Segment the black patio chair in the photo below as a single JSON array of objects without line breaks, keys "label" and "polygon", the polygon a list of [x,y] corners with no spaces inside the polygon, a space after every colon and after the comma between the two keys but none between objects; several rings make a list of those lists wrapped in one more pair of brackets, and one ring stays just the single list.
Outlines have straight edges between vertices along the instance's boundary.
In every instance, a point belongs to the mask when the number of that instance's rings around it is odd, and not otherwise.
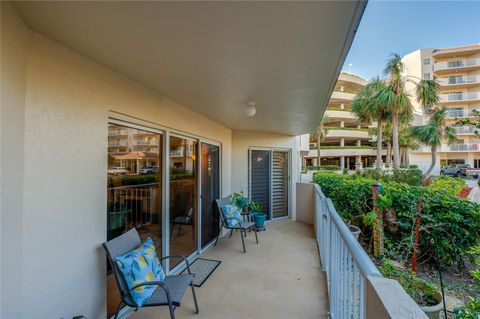
[{"label": "black patio chair", "polygon": [[190,265],[186,257],[174,255],[161,258],[161,261],[171,258],[180,258],[185,262],[188,274],[172,275],[167,276],[163,282],[157,281],[145,282],[129,289],[122,273],[115,262],[115,258],[135,249],[141,245],[140,237],[136,229],[134,228],[127,232],[103,244],[106,251],[108,259],[113,271],[121,297],[121,300],[118,305],[114,319],[117,319],[118,313],[122,304],[138,309],[130,294],[131,291],[141,286],[152,285],[158,286],[148,301],[141,307],[168,306],[171,319],[175,319],[174,310],[178,307],[188,287],[191,287],[193,297],[195,305],[195,313],[198,314],[199,310],[193,284],[194,275],[190,270]]},{"label": "black patio chair", "polygon": [[233,233],[233,230],[240,230],[240,235],[241,235],[243,250],[245,254],[246,252],[244,238],[247,234],[246,230],[253,230],[255,234],[256,242],[258,245],[258,239],[257,232],[255,228],[255,222],[244,222],[240,219],[236,218],[228,218],[231,219],[238,219],[238,224],[234,226],[229,226],[222,212],[222,207],[226,205],[230,205],[232,202],[230,197],[218,199],[216,201],[217,210],[220,216],[221,222],[221,228],[217,236],[214,246],[217,244],[222,228],[230,229],[230,233],[229,237],[230,239]]}]

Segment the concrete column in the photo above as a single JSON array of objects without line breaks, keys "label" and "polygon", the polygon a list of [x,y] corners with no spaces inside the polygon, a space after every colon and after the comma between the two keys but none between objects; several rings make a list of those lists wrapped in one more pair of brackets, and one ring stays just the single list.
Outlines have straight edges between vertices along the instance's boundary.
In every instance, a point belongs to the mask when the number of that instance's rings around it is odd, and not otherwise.
[{"label": "concrete column", "polygon": [[356,170],[359,170],[363,168],[363,165],[361,160],[361,156],[356,156],[356,160],[355,167]]},{"label": "concrete column", "polygon": [[346,160],[346,167],[348,170],[350,166],[349,159],[351,158],[347,157]]},{"label": "concrete column", "polygon": [[341,86],[340,89],[341,92],[344,92],[344,86]]},{"label": "concrete column", "polygon": [[343,129],[344,125],[344,121],[340,121],[340,127],[342,127]]},{"label": "concrete column", "polygon": [[343,103],[341,103],[340,106],[341,109],[344,109],[345,108],[345,104]]},{"label": "concrete column", "polygon": [[342,138],[340,140],[340,147],[344,147],[345,146],[345,142],[344,144],[345,140],[346,139]]},{"label": "concrete column", "polygon": [[361,125],[359,124],[357,124],[357,128],[360,129],[361,129]]},{"label": "concrete column", "polygon": [[342,156],[340,158],[340,169],[343,171],[345,168],[345,158],[346,157]]},{"label": "concrete column", "polygon": [[357,140],[356,142],[356,146],[361,146],[361,140]]}]

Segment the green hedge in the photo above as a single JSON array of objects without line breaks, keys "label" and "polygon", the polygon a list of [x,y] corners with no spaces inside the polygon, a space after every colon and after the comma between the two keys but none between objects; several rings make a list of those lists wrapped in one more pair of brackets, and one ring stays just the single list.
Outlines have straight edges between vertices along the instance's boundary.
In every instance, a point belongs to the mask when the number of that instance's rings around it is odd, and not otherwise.
[{"label": "green hedge", "polygon": [[[415,222],[417,214],[418,200],[422,199],[423,205],[420,240],[420,255],[423,260],[432,261],[434,255],[433,236],[434,231],[439,232],[439,251],[442,262],[450,264],[457,262],[461,263],[462,255],[480,239],[480,205],[451,195],[446,192],[426,187],[409,185],[404,183],[384,182],[382,194],[388,196],[392,201],[392,207],[396,214],[400,232],[391,234],[386,231],[386,245],[388,257],[403,261],[410,260],[413,240]],[[322,172],[314,174],[314,182],[320,185],[325,195],[331,198],[339,214],[347,221],[352,221],[363,228],[365,234],[371,231],[368,226],[362,224],[363,216],[372,211],[372,193],[371,188],[376,179]]]},{"label": "green hedge", "polygon": [[447,192],[449,194],[454,195],[458,195],[466,185],[465,181],[461,178],[454,178],[446,176],[439,176],[434,178],[428,188],[432,190]]},{"label": "green hedge", "polygon": [[334,165],[322,165],[320,166],[307,166],[307,170],[317,170],[332,171],[336,171],[341,170],[340,166]]},{"label": "green hedge", "polygon": [[390,182],[405,183],[414,186],[420,186],[422,183],[424,177],[422,171],[417,168],[410,168],[408,169],[393,169],[392,171],[388,171],[376,169],[365,169],[360,171],[356,171],[354,175],[355,178],[359,177],[364,178],[368,178],[378,180],[384,182]]}]

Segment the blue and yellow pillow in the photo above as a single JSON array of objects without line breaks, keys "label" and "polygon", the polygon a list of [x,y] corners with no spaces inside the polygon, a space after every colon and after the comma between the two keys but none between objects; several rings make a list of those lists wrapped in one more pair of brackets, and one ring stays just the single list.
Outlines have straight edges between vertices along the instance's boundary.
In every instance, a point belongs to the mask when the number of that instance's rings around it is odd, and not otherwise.
[{"label": "blue and yellow pillow", "polygon": [[[139,284],[150,281],[164,281],[165,275],[156,253],[154,244],[150,236],[140,247],[121,256],[116,257],[115,260],[120,270],[123,274],[126,282],[129,289]],[[151,296],[158,286],[152,285],[147,286],[142,286],[131,291],[131,296],[138,307],[141,307]]]},{"label": "blue and yellow pillow", "polygon": [[229,227],[234,227],[238,225],[242,221],[242,217],[240,212],[239,212],[237,207],[234,205],[226,205],[222,207],[222,213],[224,218],[226,222]]}]

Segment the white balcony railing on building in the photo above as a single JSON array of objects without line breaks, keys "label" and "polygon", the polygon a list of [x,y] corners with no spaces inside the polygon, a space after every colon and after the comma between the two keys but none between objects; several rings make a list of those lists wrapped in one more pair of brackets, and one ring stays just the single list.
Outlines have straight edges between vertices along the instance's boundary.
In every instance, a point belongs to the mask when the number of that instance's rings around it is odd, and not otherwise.
[{"label": "white balcony railing on building", "polygon": [[475,115],[473,111],[476,110],[480,110],[480,108],[476,108],[472,109],[448,109],[447,112],[447,117],[450,118],[460,118],[473,116]]},{"label": "white balcony railing on building", "polygon": [[361,319],[365,318],[366,297],[365,288],[367,276],[376,277],[382,277],[380,273],[365,251],[353,235],[346,224],[338,214],[331,200],[324,195],[319,186],[315,184],[316,193],[315,198],[315,234],[319,249],[322,265],[327,277],[331,318],[348,318]]},{"label": "white balcony railing on building", "polygon": [[126,142],[118,141],[111,141],[107,144],[110,146],[127,146],[127,143]]},{"label": "white balcony railing on building", "polygon": [[440,97],[440,102],[450,102],[461,101],[476,100],[480,100],[480,92],[460,92],[456,93],[440,94],[439,99]]},{"label": "white balcony railing on building", "polygon": [[473,134],[478,130],[475,127],[471,126],[459,126],[454,128],[457,134]]},{"label": "white balcony railing on building", "polygon": [[440,62],[435,63],[434,66],[434,71],[453,69],[455,69],[467,67],[480,66],[480,58],[476,58],[472,59],[462,59],[450,61]]},{"label": "white balcony railing on building", "polygon": [[458,143],[448,146],[448,150],[451,151],[478,151],[480,148],[480,144],[478,143]]},{"label": "white balcony railing on building", "polygon": [[437,79],[438,83],[443,86],[450,85],[468,84],[475,83],[480,83],[480,76],[478,75],[471,75],[467,76],[458,76],[446,77]]},{"label": "white balcony railing on building", "polygon": [[135,144],[140,145],[158,145],[158,142],[157,141],[147,140],[135,140]]}]

